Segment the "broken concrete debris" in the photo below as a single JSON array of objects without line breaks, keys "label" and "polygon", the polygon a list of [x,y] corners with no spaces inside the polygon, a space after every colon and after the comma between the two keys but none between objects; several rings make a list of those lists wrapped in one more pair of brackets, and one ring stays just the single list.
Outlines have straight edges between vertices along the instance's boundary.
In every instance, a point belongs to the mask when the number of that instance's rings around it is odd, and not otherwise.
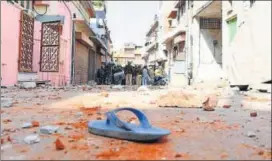
[{"label": "broken concrete debris", "polygon": [[247,134],[247,136],[253,138],[251,137],[256,137],[256,134],[253,132],[252,131],[248,131]]},{"label": "broken concrete debris", "polygon": [[11,98],[1,98],[1,108],[4,107],[2,108],[7,108],[11,107],[13,103],[13,99]]},{"label": "broken concrete debris", "polygon": [[217,106],[217,100],[215,96],[209,96],[203,103],[202,105],[204,106],[202,106],[204,111],[214,111],[216,106]]},{"label": "broken concrete debris", "polygon": [[25,123],[20,127],[25,128],[31,128],[32,127],[32,123],[28,122]]},{"label": "broken concrete debris", "polygon": [[111,89],[122,89],[124,87],[121,85],[116,85],[111,87],[113,88]]},{"label": "broken concrete debris", "polygon": [[145,95],[149,95],[150,93],[150,91],[147,86],[140,86],[137,90],[138,93]]},{"label": "broken concrete debris", "polygon": [[40,128],[40,132],[44,134],[49,134],[56,133],[58,131],[59,127],[55,126],[44,126]]},{"label": "broken concrete debris", "polygon": [[[136,90],[139,87],[135,87],[133,94],[126,86],[124,91],[112,93],[106,89],[97,90],[95,86],[92,92],[96,91],[87,97],[78,97],[61,101],[57,101],[51,106],[42,100],[47,98],[46,92],[43,96],[36,97],[37,91],[30,89],[27,93],[35,92],[34,97],[30,99],[23,97],[28,102],[40,102],[47,105],[46,109],[41,110],[41,108],[35,105],[27,105],[26,111],[24,108],[8,109],[1,109],[4,111],[1,115],[12,120],[12,123],[3,124],[4,128],[15,128],[11,125],[18,123],[23,128],[32,128],[30,129],[20,129],[20,132],[12,133],[9,129],[3,137],[4,144],[0,147],[11,144],[15,148],[15,144],[6,141],[9,134],[14,141],[17,136],[23,136],[27,131],[28,135],[40,136],[38,139],[34,137],[26,140],[31,140],[26,142],[24,138],[17,140],[22,142],[23,150],[18,149],[18,153],[34,153],[33,148],[38,148],[44,151],[44,155],[39,153],[37,158],[45,159],[59,159],[69,156],[64,153],[72,154],[79,159],[84,159],[81,154],[84,150],[100,152],[104,150],[108,145],[109,139],[100,139],[100,137],[94,137],[86,131],[88,120],[97,120],[104,119],[101,115],[114,106],[111,104],[119,104],[121,108],[130,103],[135,105],[138,108],[143,108],[136,103],[140,103],[147,106],[146,110],[148,119],[158,125],[169,128],[173,133],[168,139],[159,144],[154,144],[156,149],[150,146],[140,145],[129,142],[114,140],[114,143],[110,144],[110,148],[114,149],[114,154],[118,153],[119,156],[111,156],[110,159],[117,159],[122,158],[130,160],[130,158],[140,159],[151,151],[155,152],[153,159],[183,159],[189,157],[180,151],[173,150],[167,154],[160,151],[159,149],[168,150],[169,145],[180,146],[176,138],[185,138],[189,141],[195,139],[206,141],[203,135],[207,135],[210,132],[226,137],[230,133],[235,133],[238,135],[229,135],[231,138],[239,136],[235,139],[244,139],[247,144],[254,144],[258,137],[268,130],[262,129],[259,132],[253,128],[251,133],[246,130],[246,125],[243,124],[243,119],[248,119],[252,121],[251,124],[261,121],[271,121],[267,117],[265,113],[257,111],[260,116],[266,118],[255,120],[249,116],[250,112],[245,109],[239,110],[239,105],[244,103],[246,108],[251,108],[251,106],[247,106],[247,102],[238,102],[237,106],[235,102],[224,102],[219,105],[219,103],[212,106],[212,100],[208,100],[207,105],[213,107],[216,111],[211,113],[193,109],[191,110],[184,109],[185,113],[176,108],[166,109],[159,108],[154,110],[149,107],[157,108],[157,104],[167,104],[171,107],[174,105],[181,107],[201,107],[203,100],[207,101],[208,98],[202,99],[214,92],[210,90],[206,93],[184,89],[170,93],[169,89],[163,90],[150,90],[150,96],[140,96]],[[242,117],[239,123],[245,132],[241,133],[228,127],[230,122],[228,118],[232,116],[234,108],[248,117]],[[57,131],[50,129],[40,133],[52,134],[53,135],[43,135],[39,134],[41,128],[33,128],[32,120],[40,121],[41,126],[50,125],[60,126],[60,133],[54,134],[53,133]],[[73,135],[82,135],[85,137],[78,142],[76,139],[67,137]],[[260,138],[258,145],[263,144],[269,149],[270,145]],[[14,149],[10,148],[5,150],[5,159]],[[84,99],[89,100],[93,103],[85,107],[83,105]],[[85,145],[87,136],[95,143]],[[231,106],[232,109],[225,110],[221,109],[217,109],[217,107],[225,108],[224,105]],[[138,121],[134,118],[127,121],[133,124],[138,124]],[[103,97],[102,91],[109,92],[109,97]],[[130,157],[135,150],[141,154]],[[74,94],[74,91],[65,91],[65,95],[70,95],[70,92]],[[221,98],[220,92],[216,97],[220,102]],[[230,146],[225,147],[227,150],[236,148]],[[21,101],[16,98],[19,106],[21,106]],[[222,122],[212,121],[221,118]],[[55,151],[57,155],[48,156]],[[35,143],[39,143],[32,147],[28,146]],[[53,140],[47,143],[45,139]],[[102,109],[95,109],[99,105]],[[221,157],[217,152],[216,157]],[[224,141],[223,137],[218,141]],[[192,151],[193,155],[198,152]],[[130,101],[127,104],[124,100]],[[50,107],[60,107],[57,109]],[[228,129],[228,133],[223,131]],[[232,97],[222,97],[226,98],[233,98]],[[36,134],[32,133],[37,130]],[[61,96],[61,91],[60,94],[54,93]],[[20,116],[18,118],[12,116]],[[270,141],[267,136],[268,143]],[[30,159],[28,155],[26,159]],[[167,113],[167,118],[164,113]],[[57,142],[56,137],[59,137]],[[163,95],[166,97],[159,97]],[[54,116],[61,115],[58,117]]]},{"label": "broken concrete debris", "polygon": [[19,87],[23,89],[29,89],[37,87],[36,86],[36,82],[34,81],[31,81],[27,82],[21,82],[19,83]]},{"label": "broken concrete debris", "polygon": [[1,145],[1,151],[4,151],[8,149],[12,148],[12,144],[4,144],[6,145]]},{"label": "broken concrete debris", "polygon": [[24,142],[28,144],[34,144],[40,142],[40,139],[38,135],[28,135],[30,136],[26,136],[24,139]]},{"label": "broken concrete debris", "polygon": [[76,117],[80,117],[83,116],[83,112],[77,112],[76,115]]}]

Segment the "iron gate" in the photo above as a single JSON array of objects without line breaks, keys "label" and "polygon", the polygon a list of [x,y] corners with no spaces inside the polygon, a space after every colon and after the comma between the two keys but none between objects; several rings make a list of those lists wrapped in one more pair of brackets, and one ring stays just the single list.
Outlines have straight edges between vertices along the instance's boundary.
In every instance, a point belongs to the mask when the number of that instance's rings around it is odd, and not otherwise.
[{"label": "iron gate", "polygon": [[42,23],[42,35],[41,46],[40,65],[40,71],[43,72],[58,72],[59,70],[59,64],[60,36],[60,21],[56,21],[54,22],[46,22]]},{"label": "iron gate", "polygon": [[200,18],[200,29],[221,29],[221,19],[217,18]]},{"label": "iron gate", "polygon": [[31,72],[32,70],[33,45],[34,33],[34,18],[29,15],[23,11],[21,11],[20,29],[19,46],[19,53],[18,68],[19,72]]}]

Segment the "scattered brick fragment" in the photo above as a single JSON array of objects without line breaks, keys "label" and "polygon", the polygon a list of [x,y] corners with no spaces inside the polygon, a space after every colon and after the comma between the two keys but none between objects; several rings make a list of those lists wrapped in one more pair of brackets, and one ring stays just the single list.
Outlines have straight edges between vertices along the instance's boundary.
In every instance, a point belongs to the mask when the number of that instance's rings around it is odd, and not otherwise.
[{"label": "scattered brick fragment", "polygon": [[230,108],[232,106],[230,105],[223,105],[223,108]]},{"label": "scattered brick fragment", "polygon": [[252,117],[257,117],[257,112],[251,112],[250,115]]},{"label": "scattered brick fragment", "polygon": [[57,150],[61,150],[65,149],[65,147],[61,140],[59,139],[58,138],[55,142],[56,151]]},{"label": "scattered brick fragment", "polygon": [[32,122],[32,127],[39,127],[40,125],[38,121],[32,121],[31,124]]}]

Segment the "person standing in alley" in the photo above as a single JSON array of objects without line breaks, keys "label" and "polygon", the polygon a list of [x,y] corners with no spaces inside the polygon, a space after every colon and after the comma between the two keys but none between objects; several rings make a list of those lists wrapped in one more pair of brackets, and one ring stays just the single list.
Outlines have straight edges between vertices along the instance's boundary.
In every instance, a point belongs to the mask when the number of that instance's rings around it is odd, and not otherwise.
[{"label": "person standing in alley", "polygon": [[129,63],[125,66],[125,71],[126,81],[126,85],[132,85],[132,67],[131,62],[127,62]]},{"label": "person standing in alley", "polygon": [[137,70],[136,83],[138,86],[142,86],[141,85],[142,80],[141,82],[142,76],[142,72],[140,64],[138,67],[137,65]]},{"label": "person standing in alley", "polygon": [[147,66],[145,65],[142,72],[142,85],[145,86],[147,85],[150,78],[148,72]]},{"label": "person standing in alley", "polygon": [[136,85],[136,80],[137,70],[136,72],[137,66],[133,66],[132,75],[132,85]]}]

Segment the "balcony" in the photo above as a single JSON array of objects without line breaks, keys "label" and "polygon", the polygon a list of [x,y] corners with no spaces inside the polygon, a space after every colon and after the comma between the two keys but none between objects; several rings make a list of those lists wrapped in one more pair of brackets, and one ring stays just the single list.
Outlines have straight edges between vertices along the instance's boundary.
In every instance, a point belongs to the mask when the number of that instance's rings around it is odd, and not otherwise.
[{"label": "balcony", "polygon": [[181,23],[177,26],[177,27],[166,33],[166,34],[163,38],[163,43],[166,43],[171,40],[175,38],[175,36],[176,36],[181,33],[186,32],[185,24]]},{"label": "balcony", "polygon": [[88,13],[90,17],[91,18],[95,18],[95,16],[96,18],[95,11],[91,2],[92,1],[79,1],[79,2]]},{"label": "balcony", "polygon": [[151,43],[146,46],[146,52],[152,51],[150,50],[153,49],[157,47],[158,42],[156,41],[155,41]]}]

